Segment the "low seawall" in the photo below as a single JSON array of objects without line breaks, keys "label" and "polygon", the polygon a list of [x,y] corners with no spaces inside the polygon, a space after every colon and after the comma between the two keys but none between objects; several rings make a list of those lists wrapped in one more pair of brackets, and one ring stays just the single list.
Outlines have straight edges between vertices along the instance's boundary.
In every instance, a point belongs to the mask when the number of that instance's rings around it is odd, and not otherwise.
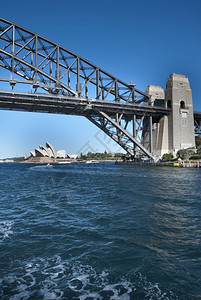
[{"label": "low seawall", "polygon": [[170,167],[188,168],[201,168],[201,163],[200,161],[192,162],[179,162],[181,163],[175,162],[156,162],[158,163],[150,162],[143,162],[125,161],[116,161],[116,164],[119,165],[128,165],[145,166],[154,166],[165,167],[163,166]]}]

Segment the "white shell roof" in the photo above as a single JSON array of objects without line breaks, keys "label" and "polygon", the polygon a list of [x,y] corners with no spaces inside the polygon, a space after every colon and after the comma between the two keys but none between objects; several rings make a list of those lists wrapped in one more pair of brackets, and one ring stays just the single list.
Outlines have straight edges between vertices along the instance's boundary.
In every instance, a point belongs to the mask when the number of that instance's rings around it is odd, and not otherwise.
[{"label": "white shell roof", "polygon": [[53,157],[56,158],[56,151],[54,147],[48,142],[46,142],[46,147],[51,149],[52,153],[53,153]]},{"label": "white shell roof", "polygon": [[54,147],[48,142],[46,142],[46,146],[44,146],[40,145],[39,148],[36,148],[35,151],[30,151],[31,155],[34,156],[46,157],[55,158],[65,158],[66,156],[66,152],[67,151],[63,150],[56,151]]},{"label": "white shell roof", "polygon": [[30,151],[31,156],[36,156],[34,151]]},{"label": "white shell roof", "polygon": [[40,145],[40,147],[39,145],[40,149],[44,150],[44,152],[45,150],[48,156],[49,157],[53,157],[54,159],[54,154],[51,149],[51,148],[43,146]]},{"label": "white shell roof", "polygon": [[47,152],[44,150],[37,148],[35,150],[36,157],[37,155],[38,157],[37,152],[40,156],[44,156],[42,157],[47,156],[48,156]]},{"label": "white shell roof", "polygon": [[56,157],[59,158],[65,158],[66,156],[66,151],[64,150],[59,150],[58,152],[57,150]]}]

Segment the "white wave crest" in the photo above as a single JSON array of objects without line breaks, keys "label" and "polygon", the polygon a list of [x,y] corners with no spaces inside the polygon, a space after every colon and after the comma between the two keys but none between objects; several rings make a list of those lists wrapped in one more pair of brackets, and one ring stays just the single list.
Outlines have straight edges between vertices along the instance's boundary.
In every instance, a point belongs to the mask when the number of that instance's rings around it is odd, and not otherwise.
[{"label": "white wave crest", "polygon": [[14,222],[10,221],[0,221],[0,242],[2,242],[11,235],[13,234],[13,231],[11,229]]},{"label": "white wave crest", "polygon": [[169,292],[167,294],[162,292],[157,283],[153,284],[140,274],[137,275],[133,280],[126,278],[114,278],[109,270],[98,270],[89,265],[84,265],[79,262],[75,262],[63,261],[59,255],[48,258],[35,258],[28,262],[21,262],[17,269],[17,275],[10,274],[3,278],[1,283],[2,293],[1,295],[2,299],[7,299],[6,290],[10,290],[9,300],[26,299],[42,299],[46,300],[53,299],[80,299],[78,300],[93,299],[102,300],[107,299],[116,300],[143,299],[152,300],[156,299],[165,300],[172,300],[178,299],[173,293]]}]

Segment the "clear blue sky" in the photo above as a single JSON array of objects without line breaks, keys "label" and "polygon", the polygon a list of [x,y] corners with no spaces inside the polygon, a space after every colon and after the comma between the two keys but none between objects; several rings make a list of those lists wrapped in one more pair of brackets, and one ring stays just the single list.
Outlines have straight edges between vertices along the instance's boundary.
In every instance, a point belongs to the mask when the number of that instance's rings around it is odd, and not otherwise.
[{"label": "clear blue sky", "polygon": [[[201,20],[200,16],[201,6],[201,0],[171,0],[167,1],[155,0],[103,0],[99,1],[93,0],[76,1],[68,0],[37,0],[33,1],[17,0],[10,0],[1,2],[1,17],[14,22],[60,44],[66,48],[80,55],[126,82],[134,81],[139,89],[144,90],[148,84],[160,85],[165,88],[166,81],[171,73],[185,74],[189,78],[193,94],[194,110],[201,110],[201,92],[200,88],[201,78]],[[39,145],[49,141],[58,149],[64,149],[69,153],[76,153],[82,148],[86,150],[102,151],[107,150],[116,151],[120,148],[113,145],[97,128],[82,117],[43,114],[0,111],[0,157],[22,156]],[[103,143],[99,142],[102,138]]]}]

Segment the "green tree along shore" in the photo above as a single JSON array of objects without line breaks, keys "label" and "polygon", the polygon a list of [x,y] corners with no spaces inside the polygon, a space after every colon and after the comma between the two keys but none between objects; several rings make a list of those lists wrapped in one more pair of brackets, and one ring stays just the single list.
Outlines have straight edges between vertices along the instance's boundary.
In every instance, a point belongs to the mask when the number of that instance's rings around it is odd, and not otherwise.
[{"label": "green tree along shore", "polygon": [[89,152],[86,154],[82,154],[81,152],[80,159],[85,160],[114,160],[121,159],[125,157],[125,154],[121,153],[110,153],[106,151],[103,153],[98,153],[100,152],[95,153]]},{"label": "green tree along shore", "polygon": [[[89,152],[86,154],[82,154],[82,152],[78,158],[78,160],[115,160],[113,161],[117,160],[122,159],[126,156],[126,154],[120,153],[111,153],[106,151],[103,153],[98,153],[100,152],[95,153]],[[23,162],[27,161],[28,162],[30,157],[11,157],[13,158],[2,159],[2,161],[11,160],[15,162]]]},{"label": "green tree along shore", "polygon": [[200,152],[201,150],[200,151],[201,146],[201,135],[197,135],[199,136],[196,136],[195,140],[196,144],[196,147]]},{"label": "green tree along shore", "polygon": [[162,158],[162,160],[167,162],[168,161],[175,161],[179,159],[186,160],[200,160],[201,158],[201,135],[195,137],[196,146],[196,150],[195,148],[192,148],[182,149],[177,152],[177,158],[174,158],[172,154],[170,153],[165,153]]},{"label": "green tree along shore", "polygon": [[[165,153],[162,158],[162,161],[168,162],[169,161],[178,161],[178,159],[187,160],[201,160],[201,135],[195,137],[196,145],[196,149],[194,148],[182,149],[177,152],[177,156],[175,159],[172,153]],[[89,152],[87,154],[83,154],[81,153],[78,159],[83,160],[117,160],[124,159],[126,158],[126,154],[122,153],[111,153],[106,151],[102,153],[98,152],[97,153]],[[8,158],[8,160],[11,160],[15,162],[19,162],[28,161],[29,157],[16,157],[12,158]],[[6,162],[6,159],[1,160]]]}]

